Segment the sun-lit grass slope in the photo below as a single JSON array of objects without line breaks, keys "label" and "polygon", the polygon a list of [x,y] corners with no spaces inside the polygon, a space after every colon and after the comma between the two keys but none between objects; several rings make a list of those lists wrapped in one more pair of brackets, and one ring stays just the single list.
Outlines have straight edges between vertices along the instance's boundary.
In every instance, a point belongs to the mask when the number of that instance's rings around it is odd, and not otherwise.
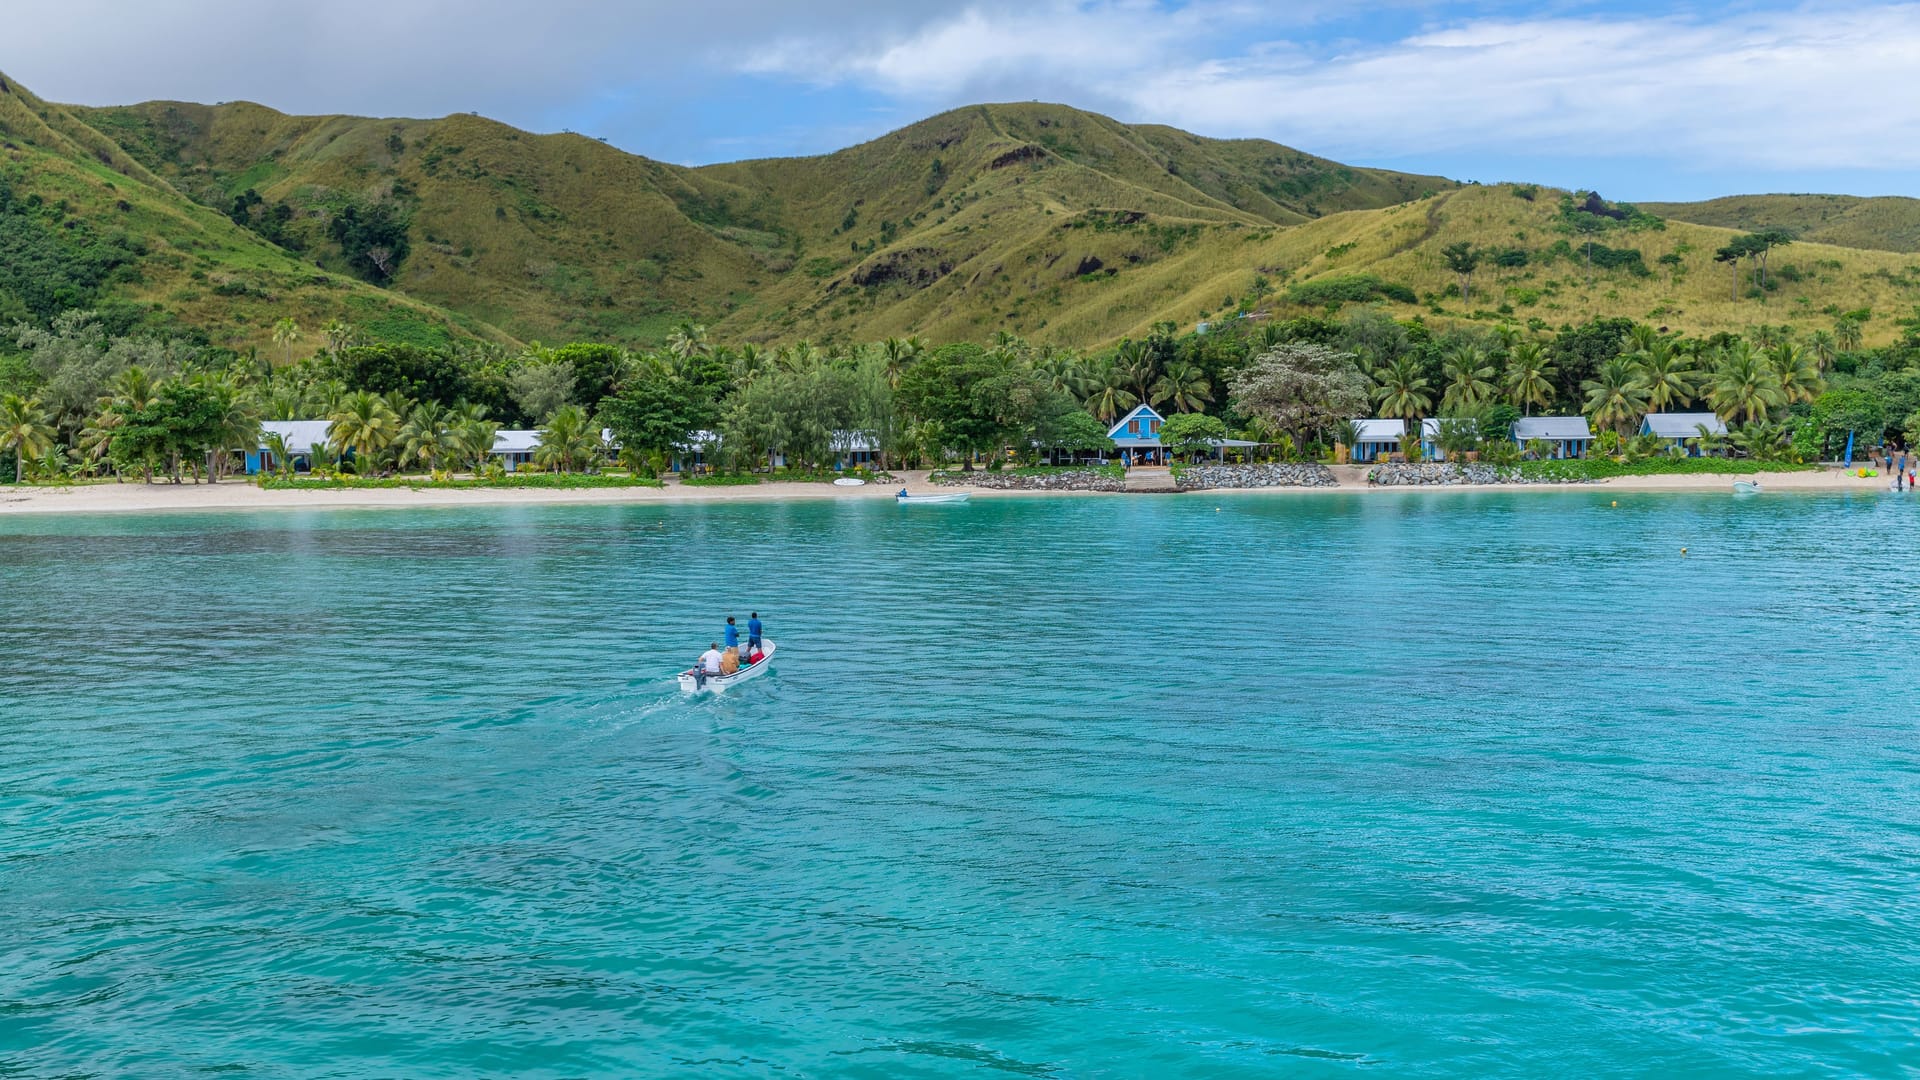
[{"label": "sun-lit grass slope", "polygon": [[[1332,285],[1365,280],[1360,274],[1412,291],[1422,302],[1413,305],[1376,297],[1372,301],[1398,317],[1424,312],[1429,319],[1536,320],[1553,327],[1598,316],[1625,316],[1697,334],[1744,331],[1762,323],[1830,330],[1837,315],[1867,308],[1872,314],[1864,329],[1868,342],[1884,342],[1899,335],[1894,320],[1909,316],[1920,301],[1920,259],[1899,254],[1800,242],[1773,253],[1767,288],[1755,287],[1750,263],[1742,266],[1737,300],[1731,270],[1712,257],[1737,231],[1672,221],[1655,230],[1610,229],[1595,240],[1622,263],[1617,269],[1587,268],[1583,238],[1568,231],[1556,191],[1504,185],[1466,188],[1400,206],[1329,216],[1252,242],[1199,244],[1194,254],[1162,272],[1174,280],[1206,283],[1180,300],[1141,283],[1141,296],[1191,319],[1218,308],[1217,295],[1247,296],[1256,273],[1276,281],[1258,305],[1278,317],[1319,308]],[[1460,279],[1448,266],[1441,249],[1463,241],[1482,252],[1466,304],[1454,293]],[[1220,266],[1219,253],[1233,252],[1233,268]],[[1677,267],[1659,261],[1669,253],[1679,256]]]},{"label": "sun-lit grass slope", "polygon": [[[0,80],[0,183],[8,189],[14,208],[3,217],[10,257],[34,260],[33,274],[66,278],[82,299],[140,304],[148,322],[174,322],[200,328],[217,344],[238,348],[265,344],[274,320],[290,315],[311,331],[335,316],[404,339],[436,342],[491,332],[484,327],[457,327],[449,315],[417,301],[319,270],[180,195],[110,139],[65,108],[42,101],[10,79]],[[0,312],[33,313],[25,286],[17,296],[0,295]]]},{"label": "sun-lit grass slope", "polygon": [[1747,231],[1776,227],[1790,229],[1803,240],[1863,249],[1920,253],[1920,199],[1901,197],[1864,197],[1810,194],[1804,195],[1742,195],[1690,203],[1644,204],[1650,212],[1681,221]]},{"label": "sun-lit grass slope", "polygon": [[949,112],[833,155],[681,168],[630,155],[578,135],[536,136],[469,115],[427,121],[287,116],[251,103],[213,106],[160,102],[83,113],[143,162],[204,204],[223,209],[248,190],[293,210],[287,235],[327,260],[324,221],[349,201],[393,204],[411,213],[413,246],[395,278],[396,288],[529,338],[587,337],[654,342],[680,317],[760,340],[873,333],[974,334],[1003,316],[1008,259],[1046,262],[1073,278],[1160,256],[1206,225],[1269,228],[1356,206],[1380,206],[1453,186],[1443,179],[1352,168],[1265,142],[1205,140],[1163,128],[1133,128],[1100,116],[1052,105],[980,106]]}]

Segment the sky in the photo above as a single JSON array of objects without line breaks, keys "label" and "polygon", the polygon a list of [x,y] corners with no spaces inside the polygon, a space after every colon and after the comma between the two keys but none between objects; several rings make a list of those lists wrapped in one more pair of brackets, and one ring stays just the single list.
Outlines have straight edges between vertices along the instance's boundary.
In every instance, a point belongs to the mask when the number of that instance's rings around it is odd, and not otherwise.
[{"label": "sky", "polygon": [[1635,1],[1302,0],[1298,2],[1111,0],[699,0],[332,0],[314,5],[232,0],[10,0],[0,68],[45,98],[94,106],[147,100],[256,101],[290,112],[430,117],[471,110],[533,131],[576,131],[650,157],[686,164],[833,151],[956,106],[988,101],[1056,101],[1134,122],[1167,123],[1205,136],[1266,138],[1341,161],[1488,182],[1512,180],[1598,190],[1609,198],[1647,201],[1777,191],[1920,195],[1920,3],[1643,3]]}]

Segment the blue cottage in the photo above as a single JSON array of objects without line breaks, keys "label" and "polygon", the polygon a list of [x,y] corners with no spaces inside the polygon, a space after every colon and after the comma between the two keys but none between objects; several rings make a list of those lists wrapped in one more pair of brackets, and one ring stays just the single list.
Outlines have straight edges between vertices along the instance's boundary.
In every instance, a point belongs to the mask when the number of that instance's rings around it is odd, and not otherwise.
[{"label": "blue cottage", "polygon": [[1149,405],[1141,404],[1123,417],[1107,432],[1126,464],[1164,463],[1164,450],[1159,436],[1165,419]]}]

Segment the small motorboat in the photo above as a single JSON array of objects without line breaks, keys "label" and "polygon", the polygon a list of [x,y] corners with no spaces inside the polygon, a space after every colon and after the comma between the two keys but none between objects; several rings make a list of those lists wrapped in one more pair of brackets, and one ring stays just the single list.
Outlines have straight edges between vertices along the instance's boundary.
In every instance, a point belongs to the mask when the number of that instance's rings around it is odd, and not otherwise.
[{"label": "small motorboat", "polygon": [[1733,483],[1733,492],[1738,495],[1749,495],[1761,493],[1762,487],[1758,481],[1739,480]]},{"label": "small motorboat", "polygon": [[763,657],[759,662],[741,668],[731,675],[701,675],[697,667],[680,673],[678,679],[681,690],[690,694],[706,692],[719,693],[764,673],[770,667],[777,648],[771,639],[761,638]]},{"label": "small motorboat", "polygon": [[971,492],[928,494],[915,495],[904,493],[896,494],[896,502],[902,505],[924,505],[965,503],[970,497]]}]

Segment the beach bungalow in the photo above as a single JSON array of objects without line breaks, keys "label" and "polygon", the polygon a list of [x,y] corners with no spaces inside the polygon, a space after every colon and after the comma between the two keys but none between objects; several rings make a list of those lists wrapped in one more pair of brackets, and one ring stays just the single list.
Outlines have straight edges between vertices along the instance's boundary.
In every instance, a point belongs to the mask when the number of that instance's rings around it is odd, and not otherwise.
[{"label": "beach bungalow", "polygon": [[1668,446],[1680,448],[1690,457],[1702,457],[1701,432],[1702,427],[1711,435],[1724,436],[1729,432],[1725,422],[1714,412],[1689,412],[1685,413],[1650,413],[1645,416],[1639,432],[1641,436],[1652,435],[1664,440]]},{"label": "beach bungalow", "polygon": [[539,432],[534,430],[512,429],[497,431],[491,455],[500,461],[508,473],[516,471],[518,467],[530,463],[539,445]]},{"label": "beach bungalow", "polygon": [[1376,461],[1382,456],[1398,452],[1406,431],[1405,421],[1401,419],[1377,419],[1357,419],[1358,430],[1355,443],[1351,450],[1350,460],[1356,464]]},{"label": "beach bungalow", "polygon": [[869,432],[844,430],[836,430],[832,436],[831,448],[834,454],[836,471],[845,471],[849,469],[871,468],[877,464],[878,458],[877,442]]},{"label": "beach bungalow", "polygon": [[314,448],[327,446],[332,422],[325,420],[262,421],[259,445],[245,453],[245,472],[250,476],[277,470],[280,466],[267,444],[267,436],[276,434],[282,437],[288,450],[293,472],[310,472]]},{"label": "beach bungalow", "polygon": [[1128,413],[1110,428],[1108,434],[1123,459],[1131,464],[1154,463],[1164,463],[1164,450],[1159,436],[1165,419],[1148,404],[1141,404]]},{"label": "beach bungalow", "polygon": [[1515,421],[1512,432],[1513,440],[1522,448],[1534,440],[1542,440],[1552,445],[1551,456],[1556,459],[1585,457],[1593,441],[1593,435],[1585,417],[1526,417]]},{"label": "beach bungalow", "polygon": [[1440,436],[1443,423],[1455,423],[1467,425],[1468,431],[1477,431],[1477,422],[1471,418],[1426,418],[1421,421],[1420,442],[1423,458],[1428,461],[1443,462],[1447,460],[1446,452],[1440,445]]}]

